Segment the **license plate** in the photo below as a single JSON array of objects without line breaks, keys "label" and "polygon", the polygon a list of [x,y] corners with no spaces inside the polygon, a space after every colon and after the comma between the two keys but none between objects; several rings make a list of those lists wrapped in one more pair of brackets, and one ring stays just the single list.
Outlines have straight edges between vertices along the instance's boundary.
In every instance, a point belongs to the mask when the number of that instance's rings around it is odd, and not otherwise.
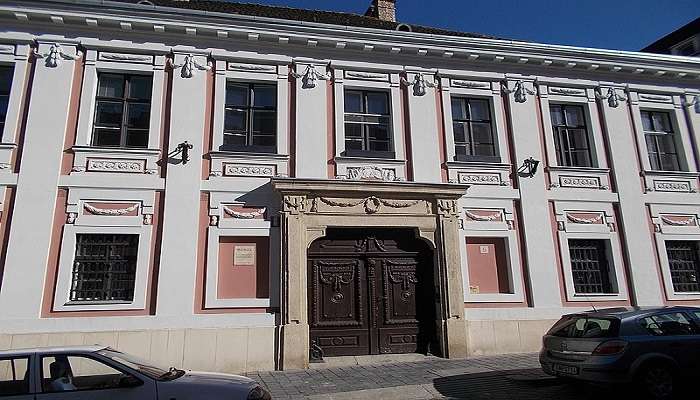
[{"label": "license plate", "polygon": [[552,369],[555,373],[563,375],[577,375],[579,371],[578,367],[560,364],[552,364]]}]

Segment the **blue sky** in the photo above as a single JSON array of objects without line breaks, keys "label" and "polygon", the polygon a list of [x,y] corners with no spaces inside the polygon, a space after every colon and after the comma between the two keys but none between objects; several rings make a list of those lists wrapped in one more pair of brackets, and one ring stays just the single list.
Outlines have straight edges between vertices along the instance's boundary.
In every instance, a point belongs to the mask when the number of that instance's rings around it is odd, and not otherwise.
[{"label": "blue sky", "polygon": [[[638,50],[662,36],[700,16],[700,0],[474,0],[397,0],[398,18],[401,22],[411,23],[462,31],[484,33],[502,37],[547,43],[626,50]],[[372,0],[238,0],[244,2],[324,10],[363,13]]]}]

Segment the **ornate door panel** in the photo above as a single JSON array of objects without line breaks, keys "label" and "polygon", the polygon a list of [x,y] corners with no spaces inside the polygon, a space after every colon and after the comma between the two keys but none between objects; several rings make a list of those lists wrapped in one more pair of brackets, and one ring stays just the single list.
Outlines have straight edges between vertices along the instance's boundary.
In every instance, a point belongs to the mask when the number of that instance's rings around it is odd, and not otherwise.
[{"label": "ornate door panel", "polygon": [[365,273],[364,264],[360,259],[330,259],[310,259],[310,286],[309,294],[310,312],[311,340],[323,349],[326,355],[340,355],[367,354],[369,346],[369,337],[366,305],[367,293],[366,286],[367,278]]},{"label": "ornate door panel", "polygon": [[422,242],[414,238],[411,231],[387,230],[377,231],[344,230],[314,242],[309,251],[309,314],[311,343],[321,347],[325,356],[420,352],[427,351],[434,329],[434,306],[432,267],[430,253]]},{"label": "ornate door panel", "polygon": [[418,345],[417,292],[417,285],[419,281],[417,275],[418,261],[414,258],[389,258],[375,261],[381,266],[381,295],[379,303],[383,312],[378,321],[379,353],[402,353],[418,351]]}]

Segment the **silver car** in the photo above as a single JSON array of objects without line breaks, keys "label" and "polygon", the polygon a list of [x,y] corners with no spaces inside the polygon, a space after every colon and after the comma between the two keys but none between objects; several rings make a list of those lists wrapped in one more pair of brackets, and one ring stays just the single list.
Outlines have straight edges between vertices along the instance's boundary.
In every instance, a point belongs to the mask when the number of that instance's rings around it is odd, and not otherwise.
[{"label": "silver car", "polygon": [[700,376],[700,308],[684,307],[642,308],[630,307],[597,310],[564,316],[543,336],[543,345],[540,355],[540,363],[544,372],[551,375],[577,380],[601,383],[638,383],[638,387],[657,399],[667,399],[673,396],[674,387],[678,388],[684,377]]},{"label": "silver car", "polygon": [[0,351],[0,398],[22,400],[28,399],[57,400],[69,399],[74,400],[88,399],[93,400],[127,400],[131,399],[146,400],[196,399],[221,400],[271,400],[269,393],[252,379],[235,375],[186,371],[174,368],[162,368],[139,358],[107,347],[97,346],[81,346],[77,347],[41,348]]}]

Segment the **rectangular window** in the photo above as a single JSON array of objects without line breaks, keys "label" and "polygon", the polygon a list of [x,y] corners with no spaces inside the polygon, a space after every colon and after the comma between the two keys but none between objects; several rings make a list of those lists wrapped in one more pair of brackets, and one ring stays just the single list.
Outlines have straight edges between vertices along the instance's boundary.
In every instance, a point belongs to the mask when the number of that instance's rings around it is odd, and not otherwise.
[{"label": "rectangular window", "polygon": [[492,126],[492,120],[490,106],[488,101],[484,99],[453,97],[451,101],[455,150],[455,159],[462,161],[500,162],[500,157],[498,156]]},{"label": "rectangular window", "polygon": [[76,234],[76,248],[73,268],[70,300],[78,302],[132,302],[134,295],[134,291],[137,255],[138,251],[138,235],[120,234]]},{"label": "rectangular window", "polygon": [[[104,390],[126,388],[120,383],[124,377],[131,376],[95,359],[79,355],[61,354],[52,356],[42,357],[42,378],[41,385],[43,393],[95,390]],[[104,397],[113,397],[108,395]],[[102,396],[93,396],[97,398]]]},{"label": "rectangular window", "polygon": [[650,164],[653,170],[666,171],[680,171],[681,169],[677,152],[676,139],[668,112],[654,111],[641,111],[641,117]]},{"label": "rectangular window", "polygon": [[661,314],[643,318],[640,322],[643,328],[653,335],[662,336],[695,335],[700,333],[697,326],[683,313],[669,313],[667,314]]},{"label": "rectangular window", "polygon": [[228,82],[226,89],[223,144],[220,149],[226,151],[241,151],[265,153],[276,153],[277,133],[277,89],[275,85],[254,83]]},{"label": "rectangular window", "polygon": [[133,148],[144,148],[148,147],[152,85],[152,77],[143,75],[131,75],[107,73],[99,73],[98,78],[98,89],[96,98],[95,121],[92,142],[93,146]]},{"label": "rectangular window", "polygon": [[560,166],[575,167],[593,167],[591,148],[588,131],[586,125],[585,113],[583,107],[575,105],[556,105],[554,104],[550,106],[550,113],[553,129],[557,163]]},{"label": "rectangular window", "polygon": [[675,292],[700,292],[700,263],[699,259],[700,247],[700,242],[696,241],[665,241],[666,248],[673,287]]},{"label": "rectangular window", "polygon": [[29,359],[26,357],[17,357],[15,358],[6,358],[0,359],[0,398],[3,397],[19,396],[29,394]]},{"label": "rectangular window", "polygon": [[13,67],[5,66],[0,66],[0,137],[4,129],[6,117],[9,101],[10,92],[13,76]]},{"label": "rectangular window", "polygon": [[571,270],[573,277],[575,294],[594,294],[613,293],[610,276],[606,242],[603,240],[572,239],[568,240],[571,265]]},{"label": "rectangular window", "polygon": [[392,132],[389,93],[377,91],[346,90],[344,99],[345,107],[344,111],[345,129],[345,155],[381,158],[395,158],[391,138]]}]

